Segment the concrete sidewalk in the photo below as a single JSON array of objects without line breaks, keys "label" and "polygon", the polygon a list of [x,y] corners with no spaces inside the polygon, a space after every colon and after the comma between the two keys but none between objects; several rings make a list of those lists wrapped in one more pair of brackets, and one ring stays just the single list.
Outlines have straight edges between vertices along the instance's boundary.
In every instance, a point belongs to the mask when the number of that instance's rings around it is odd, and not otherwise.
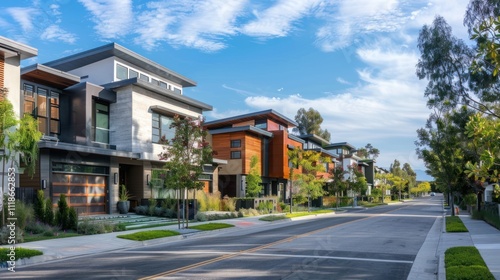
[{"label": "concrete sidewalk", "polygon": [[479,251],[490,271],[496,279],[500,280],[500,231],[492,226],[481,220],[474,220],[468,215],[459,215],[469,232],[459,233],[447,233],[445,226],[445,216],[437,218],[433,226],[429,232],[423,245],[417,255],[409,275],[408,280],[420,280],[437,279],[442,280],[446,279],[444,263],[444,256],[445,252],[448,248],[462,246],[475,246]]}]

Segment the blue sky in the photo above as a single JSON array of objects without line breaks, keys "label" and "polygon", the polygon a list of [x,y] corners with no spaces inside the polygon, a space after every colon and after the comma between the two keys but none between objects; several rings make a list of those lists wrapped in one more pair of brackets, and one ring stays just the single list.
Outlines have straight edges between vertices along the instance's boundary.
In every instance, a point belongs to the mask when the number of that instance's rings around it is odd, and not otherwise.
[{"label": "blue sky", "polygon": [[467,34],[462,22],[468,1],[419,0],[277,0],[273,1],[221,0],[180,0],[158,1],[104,0],[87,0],[33,1],[3,1],[0,5],[0,35],[38,48],[39,56],[24,62],[23,66],[35,63],[42,63],[111,42],[115,42],[196,81],[199,86],[184,90],[185,95],[212,105],[215,109],[205,115],[210,120],[262,110],[273,109],[293,119],[298,109],[312,107],[320,112],[324,120],[322,127],[332,134],[331,142],[348,142],[359,148],[369,143],[382,151],[376,164],[387,168],[396,158],[402,163],[407,162],[416,170],[425,168],[415,153],[416,130],[424,125],[430,111],[423,96],[426,81],[419,81],[414,72],[419,55],[417,48],[418,32],[424,24],[430,24],[436,15],[442,15],[452,27],[456,36],[467,40]]}]

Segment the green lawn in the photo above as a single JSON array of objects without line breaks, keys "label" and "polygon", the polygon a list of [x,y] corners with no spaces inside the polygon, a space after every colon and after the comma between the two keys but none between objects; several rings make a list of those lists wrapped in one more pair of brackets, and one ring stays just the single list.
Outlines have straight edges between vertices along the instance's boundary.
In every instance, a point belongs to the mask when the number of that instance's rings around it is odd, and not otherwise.
[{"label": "green lawn", "polygon": [[137,241],[142,241],[160,238],[175,236],[180,235],[178,232],[169,230],[151,230],[149,231],[144,231],[128,234],[123,235],[119,235],[116,237],[120,238],[132,240]]},{"label": "green lawn", "polygon": [[[15,250],[15,258],[16,260],[25,258],[29,258],[34,256],[43,255],[43,252],[38,250],[16,247]],[[10,261],[10,256],[7,255],[11,253],[11,252],[9,248],[0,248],[0,262]]]},{"label": "green lawn", "polygon": [[447,216],[446,219],[446,232],[468,232],[468,230],[463,223],[461,219],[457,216]]},{"label": "green lawn", "polygon": [[221,229],[227,228],[234,227],[234,225],[223,223],[206,223],[208,224],[204,224],[195,226],[191,226],[188,228],[193,229],[194,229],[202,231],[207,231]]}]

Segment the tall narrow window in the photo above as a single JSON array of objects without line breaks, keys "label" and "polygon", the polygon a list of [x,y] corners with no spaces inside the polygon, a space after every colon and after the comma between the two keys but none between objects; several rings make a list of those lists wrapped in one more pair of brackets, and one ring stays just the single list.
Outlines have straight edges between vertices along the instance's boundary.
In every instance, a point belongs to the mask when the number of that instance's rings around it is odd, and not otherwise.
[{"label": "tall narrow window", "polygon": [[94,103],[95,110],[94,121],[94,141],[101,143],[109,143],[109,106],[110,105],[96,101]]},{"label": "tall narrow window", "polygon": [[47,119],[48,115],[47,100],[48,91],[47,90],[42,88],[38,88],[37,93],[37,107],[36,107],[38,123],[39,127],[39,131],[46,135],[48,135]]},{"label": "tall narrow window", "polygon": [[152,116],[152,142],[154,143],[158,143],[163,138],[166,140],[170,140],[174,138],[175,136],[175,129],[170,127],[173,121],[174,120],[170,117],[158,114],[159,113],[153,113]]},{"label": "tall narrow window", "polygon": [[59,134],[60,132],[59,101],[59,94],[55,92],[51,91],[50,102],[50,132],[54,134]]},{"label": "tall narrow window", "polygon": [[36,117],[35,106],[35,97],[34,86],[32,85],[25,84],[24,87],[24,104],[23,109],[24,109],[23,113],[33,115],[31,116]]}]

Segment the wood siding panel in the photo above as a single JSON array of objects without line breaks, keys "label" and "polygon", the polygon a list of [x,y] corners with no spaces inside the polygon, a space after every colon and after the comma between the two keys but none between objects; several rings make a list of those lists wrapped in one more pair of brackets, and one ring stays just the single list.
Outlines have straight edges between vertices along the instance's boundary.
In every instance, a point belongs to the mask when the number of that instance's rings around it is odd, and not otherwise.
[{"label": "wood siding panel", "polygon": [[242,159],[244,159],[243,164],[243,169],[242,169],[244,174],[248,174],[250,170],[251,156],[255,155],[259,158],[259,162],[258,167],[262,175],[262,163],[261,165],[262,159],[262,141],[259,137],[249,134],[247,134],[244,141],[242,141],[243,152],[242,153]]},{"label": "wood siding panel", "polygon": [[276,178],[286,178],[285,169],[288,165],[288,162],[286,152],[285,135],[285,131],[275,130],[277,131],[273,131],[273,137],[270,143],[270,151],[269,176]]}]

